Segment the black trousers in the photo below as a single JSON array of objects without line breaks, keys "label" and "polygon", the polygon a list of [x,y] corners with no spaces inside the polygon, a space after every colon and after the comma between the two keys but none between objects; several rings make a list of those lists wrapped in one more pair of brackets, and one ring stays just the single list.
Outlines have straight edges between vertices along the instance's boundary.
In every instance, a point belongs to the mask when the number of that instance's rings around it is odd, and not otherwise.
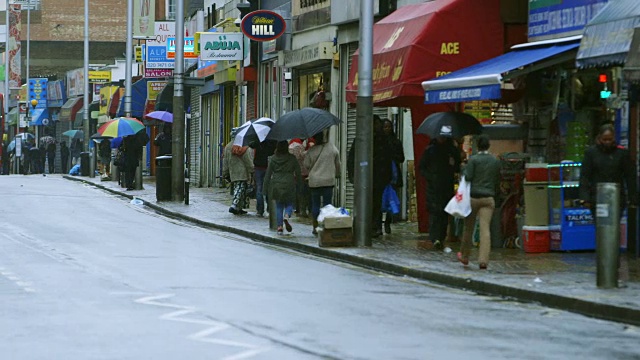
[{"label": "black trousers", "polygon": [[68,165],[68,157],[66,156],[62,156],[61,159],[61,172],[64,174],[66,174],[68,171],[69,170]]},{"label": "black trousers", "polygon": [[130,167],[125,167],[125,183],[127,188],[133,188],[134,186],[135,175],[136,169],[138,167],[134,167],[128,166]]},{"label": "black trousers", "polygon": [[55,155],[48,155],[47,157],[49,173],[52,174],[55,172]]},{"label": "black trousers", "polygon": [[375,231],[380,231],[382,228],[382,199],[384,190],[384,186],[375,186],[374,184],[372,191],[372,229]]},{"label": "black trousers", "polygon": [[446,237],[448,225],[449,214],[444,211],[446,205],[454,194],[454,190],[453,184],[433,184],[427,187],[427,207],[429,211],[429,228],[430,240],[433,242],[437,240],[444,242]]}]

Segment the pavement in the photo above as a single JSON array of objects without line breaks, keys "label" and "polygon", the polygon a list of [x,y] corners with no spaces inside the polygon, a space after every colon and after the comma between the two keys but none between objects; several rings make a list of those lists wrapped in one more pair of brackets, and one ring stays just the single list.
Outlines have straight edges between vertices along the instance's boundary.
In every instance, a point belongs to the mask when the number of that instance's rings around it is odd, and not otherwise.
[{"label": "pavement", "polygon": [[483,294],[529,302],[612,321],[640,325],[640,261],[624,254],[621,258],[621,277],[626,278],[626,288],[601,289],[596,286],[596,257],[594,252],[561,252],[530,254],[518,249],[492,249],[488,270],[479,270],[476,261],[477,251],[472,252],[470,266],[465,268],[456,259],[459,243],[445,243],[445,247],[451,247],[451,252],[438,251],[428,248],[427,235],[419,233],[417,223],[401,222],[392,225],[392,232],[373,240],[372,247],[322,248],[318,246],[318,238],[312,234],[312,227],[310,218],[294,217],[291,222],[294,232],[278,236],[275,231],[269,229],[269,219],[256,216],[254,201],[248,214],[237,216],[228,212],[231,196],[228,188],[189,188],[189,205],[170,201],[156,201],[155,177],[144,177],[143,190],[128,191],[115,181],[103,181],[98,177],[91,178],[63,175],[66,179],[85,183],[129,199],[138,198],[148,207],[163,215],[184,220],[204,227],[219,229],[247,237],[257,241],[390,274],[430,281]]}]

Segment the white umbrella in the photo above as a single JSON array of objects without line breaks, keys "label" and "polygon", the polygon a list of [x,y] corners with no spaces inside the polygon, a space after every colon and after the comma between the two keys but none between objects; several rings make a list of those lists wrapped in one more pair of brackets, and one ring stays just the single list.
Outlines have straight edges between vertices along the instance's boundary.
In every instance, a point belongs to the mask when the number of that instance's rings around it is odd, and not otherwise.
[{"label": "white umbrella", "polygon": [[275,122],[275,121],[269,118],[264,117],[256,120],[246,122],[246,123],[239,127],[234,141],[234,145],[244,146],[248,146],[253,142],[263,142],[266,138]]}]

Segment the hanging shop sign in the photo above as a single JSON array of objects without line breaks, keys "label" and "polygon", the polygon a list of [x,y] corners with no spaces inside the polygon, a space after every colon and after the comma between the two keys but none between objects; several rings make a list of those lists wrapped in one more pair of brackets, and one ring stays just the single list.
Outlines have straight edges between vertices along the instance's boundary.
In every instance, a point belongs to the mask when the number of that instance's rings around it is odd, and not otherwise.
[{"label": "hanging shop sign", "polygon": [[321,42],[316,44],[303,47],[299,49],[284,52],[284,66],[289,67],[294,67],[306,64],[331,60],[333,59],[333,42]]},{"label": "hanging shop sign", "polygon": [[581,35],[584,28],[591,19],[607,4],[608,0],[529,0],[528,33],[529,41],[533,41],[564,37],[574,35]]},{"label": "hanging shop sign", "polygon": [[89,83],[97,84],[101,84],[110,83],[111,81],[111,71],[94,71],[90,70],[88,74],[89,76]]},{"label": "hanging shop sign", "polygon": [[[197,55],[194,50],[194,46],[195,42],[193,37],[184,37],[184,44],[183,53],[185,59],[197,59]],[[175,59],[176,39],[174,38],[168,38],[167,41],[166,57],[169,59]]]},{"label": "hanging shop sign", "polygon": [[241,27],[243,33],[252,40],[257,41],[267,41],[274,40],[281,36],[286,31],[286,22],[282,16],[272,11],[266,10],[259,10],[248,13],[242,20]]},{"label": "hanging shop sign", "polygon": [[205,60],[227,60],[231,61],[236,60],[242,60],[244,55],[243,52],[243,37],[242,33],[235,32],[233,33],[215,33],[203,32],[199,34],[200,59]]}]

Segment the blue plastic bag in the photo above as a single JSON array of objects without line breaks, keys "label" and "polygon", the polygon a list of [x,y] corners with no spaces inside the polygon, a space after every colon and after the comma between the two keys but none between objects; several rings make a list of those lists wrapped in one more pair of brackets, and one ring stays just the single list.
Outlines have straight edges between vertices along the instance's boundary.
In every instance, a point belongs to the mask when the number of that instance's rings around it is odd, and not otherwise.
[{"label": "blue plastic bag", "polygon": [[70,175],[80,175],[80,166],[81,165],[77,164],[70,169],[69,174]]},{"label": "blue plastic bag", "polygon": [[387,213],[396,214],[400,214],[400,201],[395,190],[391,184],[388,184],[385,188],[383,192],[382,203],[382,211]]}]

